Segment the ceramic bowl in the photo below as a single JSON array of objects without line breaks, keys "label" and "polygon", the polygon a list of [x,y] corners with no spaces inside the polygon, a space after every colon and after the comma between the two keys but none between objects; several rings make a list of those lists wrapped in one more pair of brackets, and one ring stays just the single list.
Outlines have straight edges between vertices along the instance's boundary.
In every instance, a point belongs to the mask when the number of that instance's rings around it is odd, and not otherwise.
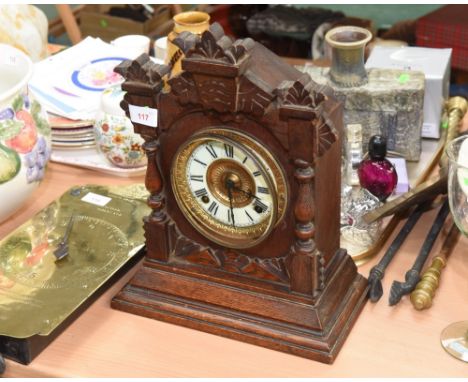
[{"label": "ceramic bowl", "polygon": [[147,164],[147,159],[142,146],[144,142],[140,135],[134,133],[133,126],[129,118],[127,118],[124,111],[119,107],[125,93],[119,85],[106,89],[102,94],[100,110],[96,117],[94,128],[96,143],[99,151],[114,165],[123,168],[129,168],[142,167]]},{"label": "ceramic bowl", "polygon": [[0,42],[14,47],[26,53],[33,62],[37,62],[47,58],[48,54],[47,44],[48,32],[48,19],[44,12],[36,6],[24,4],[3,4],[0,7]]},{"label": "ceramic bowl", "polygon": [[32,76],[33,66],[31,59],[21,51],[11,46],[4,44],[0,44],[0,181],[0,223],[16,211],[28,198],[37,187],[44,176],[45,169],[50,155],[51,147],[51,133],[46,112],[28,90],[28,82]]}]

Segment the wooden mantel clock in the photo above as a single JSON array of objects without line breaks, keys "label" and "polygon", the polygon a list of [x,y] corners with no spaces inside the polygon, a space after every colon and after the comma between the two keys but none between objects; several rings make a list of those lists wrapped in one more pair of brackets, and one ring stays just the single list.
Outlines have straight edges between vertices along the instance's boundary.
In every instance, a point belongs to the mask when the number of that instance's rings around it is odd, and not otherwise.
[{"label": "wooden mantel clock", "polygon": [[114,308],[329,363],[333,361],[366,300],[367,284],[346,252],[339,247],[340,179],[342,108],[327,88],[320,88],[303,74],[251,39],[232,41],[216,23],[200,37],[184,32],[175,42],[185,55],[181,73],[168,79],[169,67],[152,63],[147,55],[123,63],[115,69],[125,78],[122,88],[127,92],[121,105],[145,141],[144,148],[148,157],[146,186],[150,193],[148,204],[152,211],[144,221],[146,237],[146,256],[141,268],[130,282],[111,302]]}]

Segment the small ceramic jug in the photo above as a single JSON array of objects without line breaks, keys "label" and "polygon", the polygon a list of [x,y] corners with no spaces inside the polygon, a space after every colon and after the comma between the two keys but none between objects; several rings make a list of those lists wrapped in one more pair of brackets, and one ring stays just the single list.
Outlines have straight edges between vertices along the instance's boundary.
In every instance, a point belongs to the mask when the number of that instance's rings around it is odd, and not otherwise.
[{"label": "small ceramic jug", "polygon": [[204,12],[194,11],[184,12],[178,14],[173,17],[174,25],[173,31],[168,34],[167,44],[166,63],[172,67],[171,72],[171,77],[177,74],[182,70],[181,65],[181,61],[184,56],[182,52],[177,46],[173,44],[174,39],[176,39],[179,34],[185,31],[200,35],[209,28],[210,15]]},{"label": "small ceramic jug", "polygon": [[96,142],[98,149],[113,165],[124,168],[132,168],[145,166],[147,162],[146,156],[142,146],[144,142],[140,135],[134,133],[133,126],[130,120],[126,116],[120,105],[125,93],[119,84],[103,91],[101,98],[101,107],[96,117],[94,128]]}]

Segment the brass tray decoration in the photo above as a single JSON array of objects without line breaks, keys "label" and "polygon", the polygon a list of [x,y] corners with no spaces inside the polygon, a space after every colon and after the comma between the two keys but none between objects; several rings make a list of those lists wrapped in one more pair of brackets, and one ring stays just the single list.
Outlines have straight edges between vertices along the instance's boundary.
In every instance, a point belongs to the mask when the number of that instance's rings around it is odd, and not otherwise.
[{"label": "brass tray decoration", "polygon": [[[0,242],[0,351],[14,359],[14,354],[8,354],[8,349],[5,345],[5,338],[23,339],[38,335],[48,336],[99,288],[138,252],[144,242],[142,220],[147,212],[146,200],[147,192],[143,185],[134,185],[122,188],[89,185],[72,188]],[[66,238],[66,255],[59,259],[54,254]]]}]

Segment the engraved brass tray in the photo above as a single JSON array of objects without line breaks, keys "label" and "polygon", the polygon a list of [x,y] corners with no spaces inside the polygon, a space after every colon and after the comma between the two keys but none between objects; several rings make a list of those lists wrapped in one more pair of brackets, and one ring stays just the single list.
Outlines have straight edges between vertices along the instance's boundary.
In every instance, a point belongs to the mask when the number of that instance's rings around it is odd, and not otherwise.
[{"label": "engraved brass tray", "polygon": [[[72,188],[9,235],[0,242],[0,350],[5,356],[24,363],[29,363],[35,354],[29,354],[38,347],[31,342],[19,340],[53,335],[59,326],[69,319],[78,308],[83,305],[127,263],[131,260],[135,263],[135,255],[144,245],[143,218],[148,212],[146,202],[147,192],[143,184],[127,187],[81,186]],[[64,235],[72,216],[74,220],[67,239],[68,253],[62,260],[57,260],[54,252]]]}]

